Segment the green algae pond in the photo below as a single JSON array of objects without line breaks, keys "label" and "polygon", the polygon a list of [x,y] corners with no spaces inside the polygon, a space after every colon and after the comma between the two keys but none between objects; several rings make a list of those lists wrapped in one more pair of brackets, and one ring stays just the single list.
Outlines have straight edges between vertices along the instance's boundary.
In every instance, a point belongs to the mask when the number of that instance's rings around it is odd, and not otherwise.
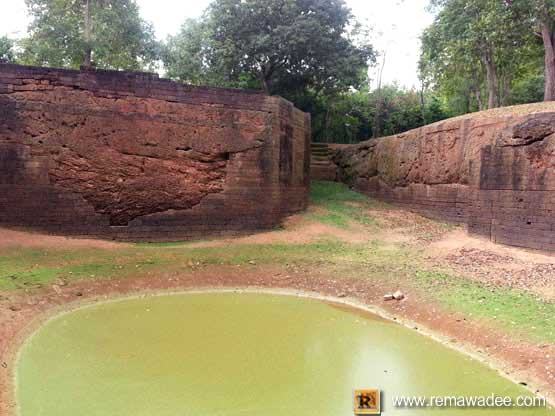
[{"label": "green algae pond", "polygon": [[463,414],[468,415],[512,414],[543,415],[554,414],[545,408],[423,409],[395,407],[392,400],[397,396],[484,396],[495,395],[516,397],[529,394],[524,388],[507,380],[483,364],[400,325],[366,313],[314,299],[274,294],[215,292],[162,295],[124,299],[95,304],[56,316],[48,321],[27,340],[18,355],[16,378],[16,398],[19,416],[106,416],[178,416],[292,415],[347,416],[353,414],[353,389],[373,388],[382,390],[382,410],[385,415]]}]

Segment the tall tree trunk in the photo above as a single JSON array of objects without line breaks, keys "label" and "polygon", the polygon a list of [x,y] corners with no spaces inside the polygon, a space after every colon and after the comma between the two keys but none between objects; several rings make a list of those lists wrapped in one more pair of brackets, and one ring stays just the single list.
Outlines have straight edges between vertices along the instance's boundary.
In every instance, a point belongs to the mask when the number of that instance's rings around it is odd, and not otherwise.
[{"label": "tall tree trunk", "polygon": [[484,110],[484,106],[482,101],[480,88],[476,86],[475,90],[474,90],[478,106],[479,111],[480,111]]},{"label": "tall tree trunk", "polygon": [[488,93],[488,108],[495,108],[499,106],[498,92],[499,92],[498,82],[498,78],[496,68],[491,49],[487,48],[482,55],[482,59],[484,64],[486,68],[486,72]]},{"label": "tall tree trunk", "polygon": [[326,105],[326,110],[324,126],[324,142],[327,143],[329,142],[329,135],[330,123],[330,119],[329,102],[327,106]]},{"label": "tall tree trunk", "polygon": [[271,95],[271,88],[270,84],[272,75],[274,71],[274,66],[270,63],[259,63],[260,67],[257,75],[259,79],[263,90],[267,95]]},{"label": "tall tree trunk", "polygon": [[501,85],[500,100],[500,104],[501,106],[505,106],[509,104],[511,93],[511,78],[510,74],[506,73],[501,79],[502,80]]},{"label": "tall tree trunk", "polygon": [[92,64],[92,50],[91,41],[92,43],[91,37],[92,27],[91,29],[92,24],[91,9],[91,0],[85,0],[85,25],[84,29],[85,45],[84,57],[83,62],[83,66],[86,68],[91,68]]},{"label": "tall tree trunk", "polygon": [[426,118],[425,103],[424,89],[425,87],[424,82],[425,81],[421,80],[420,97],[420,107],[422,120],[422,124],[425,125],[427,124]]},{"label": "tall tree trunk", "polygon": [[545,17],[541,24],[541,32],[544,46],[545,64],[545,78],[544,101],[554,101],[555,99],[555,33],[554,29],[555,25],[552,19]]},{"label": "tall tree trunk", "polygon": [[267,79],[266,79],[264,75],[262,75],[261,79],[261,83],[263,90],[266,94],[267,95],[271,95],[270,92],[269,83]]},{"label": "tall tree trunk", "polygon": [[382,132],[381,131],[381,118],[382,98],[381,89],[383,72],[386,60],[386,53],[384,52],[382,65],[379,72],[378,79],[377,96],[376,107],[376,111],[374,121],[373,138],[377,138],[381,136]]}]

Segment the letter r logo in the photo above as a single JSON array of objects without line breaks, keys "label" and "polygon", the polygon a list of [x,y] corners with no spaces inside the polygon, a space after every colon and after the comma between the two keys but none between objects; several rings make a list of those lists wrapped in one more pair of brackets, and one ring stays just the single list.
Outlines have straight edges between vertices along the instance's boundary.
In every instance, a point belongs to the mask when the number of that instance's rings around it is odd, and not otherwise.
[{"label": "letter r logo", "polygon": [[380,403],[380,391],[375,389],[366,389],[362,390],[354,390],[354,411],[355,415],[377,415],[381,414]]}]

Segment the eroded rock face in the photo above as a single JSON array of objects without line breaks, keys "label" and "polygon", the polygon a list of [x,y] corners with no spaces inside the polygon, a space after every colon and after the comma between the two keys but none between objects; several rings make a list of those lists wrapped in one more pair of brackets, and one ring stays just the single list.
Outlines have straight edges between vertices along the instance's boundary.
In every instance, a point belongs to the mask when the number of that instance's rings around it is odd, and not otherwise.
[{"label": "eroded rock face", "polygon": [[[268,135],[269,114],[229,109],[207,108],[132,97],[117,100],[95,97],[90,92],[60,88],[41,92],[15,92],[9,97],[17,103],[20,126],[12,135],[29,142],[34,151],[44,152],[50,156],[48,175],[51,183],[71,192],[78,193],[95,208],[95,212],[108,215],[112,225],[125,225],[134,218],[171,209],[188,209],[198,204],[208,194],[223,191],[227,164],[231,154],[260,147]],[[63,103],[63,113],[57,103]]]},{"label": "eroded rock face", "polygon": [[486,236],[496,242],[555,251],[555,107],[543,105],[540,112],[533,106],[521,106],[506,112],[482,113],[444,121],[399,135],[365,142],[337,151],[334,158],[339,167],[339,175],[343,181],[370,195],[400,204],[431,217],[457,222],[467,223],[470,232]]},{"label": "eroded rock face", "polygon": [[[145,224],[151,227],[164,222],[195,235],[232,224],[233,230],[260,228],[274,224],[287,212],[302,209],[306,203],[308,187],[307,150],[310,132],[308,117],[282,99],[249,92],[184,86],[146,74],[122,73],[107,71],[80,72],[0,65],[0,188],[0,222],[9,225],[35,225],[64,232],[111,234],[109,226],[141,226],[141,236],[146,234]],[[245,209],[245,213],[226,211],[226,205],[230,208]],[[257,212],[260,219],[239,219]],[[134,230],[126,230],[124,238],[133,238]],[[34,189],[37,199],[32,202],[28,191]],[[266,197],[267,206],[257,197],[263,193]],[[35,208],[37,217],[29,218]]]}]

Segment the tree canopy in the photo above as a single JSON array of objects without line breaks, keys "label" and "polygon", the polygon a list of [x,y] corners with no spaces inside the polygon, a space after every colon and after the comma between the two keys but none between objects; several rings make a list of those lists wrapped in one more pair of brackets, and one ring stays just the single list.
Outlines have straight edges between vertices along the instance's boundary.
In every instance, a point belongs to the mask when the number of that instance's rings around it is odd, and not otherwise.
[{"label": "tree canopy", "polygon": [[184,82],[195,85],[199,85],[203,83],[208,83],[214,85],[220,84],[215,73],[208,65],[207,59],[208,51],[207,25],[200,21],[195,19],[187,19],[183,24],[179,33],[174,36],[170,36],[162,48],[161,57],[165,65],[166,75],[171,78],[178,79]]},{"label": "tree canopy", "polygon": [[376,119],[380,124],[380,136],[384,136],[396,134],[447,118],[449,114],[445,111],[439,99],[431,92],[418,91],[414,89],[407,90],[395,84],[383,85],[380,90],[369,91],[367,87],[330,97],[324,95],[316,102],[316,106],[313,110],[313,136],[316,141],[339,143],[354,143],[371,138],[376,127]]},{"label": "tree canopy", "polygon": [[369,67],[375,64],[377,55],[370,41],[370,31],[357,22],[344,0],[213,0],[200,18],[185,20],[179,32],[162,42],[156,41],[152,26],[141,18],[136,0],[25,0],[32,19],[27,37],[15,43],[6,37],[0,38],[0,61],[37,65],[75,68],[83,65],[109,69],[154,70],[163,62],[166,77],[192,84],[260,89],[267,93],[281,95],[312,115],[314,141],[352,142],[375,136],[397,133],[451,116],[499,106],[555,99],[555,0],[429,0],[436,19],[423,33],[419,69],[421,84],[419,89],[387,85],[372,91],[368,74]]},{"label": "tree canopy", "polygon": [[2,36],[4,37],[0,37],[0,63],[6,63],[13,62],[15,58],[14,46],[14,42],[6,36]]},{"label": "tree canopy", "polygon": [[[188,83],[246,88],[262,89],[269,94],[277,94],[292,100],[299,108],[312,113],[314,129],[319,140],[330,136],[325,134],[332,116],[347,108],[346,100],[356,100],[356,91],[364,90],[368,82],[368,67],[375,62],[376,54],[369,40],[369,31],[357,22],[343,0],[214,0],[199,20],[187,19],[178,34],[167,39],[161,55],[168,76]],[[353,128],[339,129],[343,141],[360,137]],[[351,125],[358,124],[362,118]],[[361,131],[368,130],[366,125]]]},{"label": "tree canopy", "polygon": [[[342,0],[215,0],[209,7],[201,21],[187,21],[179,34],[169,39],[167,49],[163,55],[168,74],[186,81],[207,81],[234,86],[257,85],[270,94],[294,95],[310,89],[315,93],[340,91],[359,86],[365,82],[368,64],[373,61],[375,54],[360,25],[356,24],[350,11]],[[183,68],[192,69],[188,74]]]},{"label": "tree canopy", "polygon": [[[94,63],[99,68],[122,69],[140,69],[153,67],[158,55],[158,47],[152,26],[141,18],[135,0],[26,0],[27,7],[32,20],[29,29],[29,36],[21,41],[23,51],[19,60],[25,64],[76,68],[84,64],[87,47],[91,49]],[[86,39],[87,23],[86,14],[88,6],[90,13],[90,39]]]},{"label": "tree canopy", "polygon": [[513,13],[516,21],[524,23],[528,28],[528,33],[532,33],[536,35],[541,39],[543,44],[544,70],[544,98],[547,102],[555,100],[555,0],[504,0],[505,4],[509,6]]},{"label": "tree canopy", "polygon": [[537,60],[539,44],[528,29],[524,20],[518,19],[514,8],[502,0],[434,0],[431,6],[440,7],[434,22],[422,35],[421,76],[430,79],[447,94],[462,97],[468,102],[475,100],[478,109],[492,108],[510,103],[511,86],[527,68],[530,61]]}]

